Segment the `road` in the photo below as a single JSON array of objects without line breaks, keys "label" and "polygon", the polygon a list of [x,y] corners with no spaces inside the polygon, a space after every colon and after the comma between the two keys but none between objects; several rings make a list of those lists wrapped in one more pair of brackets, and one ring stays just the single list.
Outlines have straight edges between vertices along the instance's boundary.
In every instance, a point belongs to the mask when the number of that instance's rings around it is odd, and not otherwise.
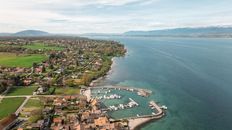
[{"label": "road", "polygon": [[31,97],[32,96],[26,96],[26,99],[24,101],[16,111],[15,114],[17,117],[18,115],[21,111],[24,106],[28,101]]}]

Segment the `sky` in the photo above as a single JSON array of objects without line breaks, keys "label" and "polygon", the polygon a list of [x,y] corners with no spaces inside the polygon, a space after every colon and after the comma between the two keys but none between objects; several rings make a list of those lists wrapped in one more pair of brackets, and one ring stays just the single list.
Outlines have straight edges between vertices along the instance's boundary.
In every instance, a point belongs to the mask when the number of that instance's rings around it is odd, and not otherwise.
[{"label": "sky", "polygon": [[30,29],[34,29],[46,31],[52,33],[67,33],[71,34],[92,33],[121,33],[133,30],[155,30],[171,28],[190,27],[222,26],[232,26],[232,0],[0,0],[0,32],[15,32]]}]

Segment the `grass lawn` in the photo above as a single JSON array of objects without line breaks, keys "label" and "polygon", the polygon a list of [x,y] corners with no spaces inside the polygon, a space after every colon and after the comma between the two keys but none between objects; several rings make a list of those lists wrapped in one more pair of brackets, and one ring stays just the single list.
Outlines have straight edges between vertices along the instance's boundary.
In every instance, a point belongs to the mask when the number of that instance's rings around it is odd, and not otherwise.
[{"label": "grass lawn", "polygon": [[55,93],[57,95],[71,95],[80,94],[80,89],[78,88],[73,88],[67,87],[69,88],[56,88]]},{"label": "grass lawn", "polygon": [[24,95],[32,95],[33,93],[37,88],[36,86],[25,86],[27,87],[23,86],[25,87],[18,86],[20,87],[15,87],[10,89],[10,90],[7,94],[7,96],[11,96]]},{"label": "grass lawn", "polygon": [[6,98],[2,99],[2,100],[0,104],[0,120],[5,117],[15,112],[17,109],[22,103],[25,99],[26,98]]},{"label": "grass lawn", "polygon": [[34,98],[30,98],[27,103],[26,103],[24,107],[27,108],[41,108],[42,104],[43,105],[41,101],[39,100],[41,99]]},{"label": "grass lawn", "polygon": [[47,57],[44,55],[35,54],[31,55],[21,54],[17,56],[15,53],[0,53],[0,64],[1,66],[14,67],[30,67],[34,64],[32,63],[39,63],[46,59]]},{"label": "grass lawn", "polygon": [[64,48],[63,47],[53,46],[49,46],[45,44],[41,43],[33,43],[35,44],[25,45],[22,47],[34,50],[40,50],[38,49],[45,50],[63,50]]},{"label": "grass lawn", "polygon": [[[32,113],[29,115],[29,119],[28,122],[30,123],[34,123],[38,121],[40,119],[42,119],[42,115],[41,113],[43,108],[43,104],[40,99],[41,98],[30,98],[23,108],[23,112],[24,111]],[[20,117],[28,117],[28,115],[26,115],[22,112],[21,114],[20,112]]]}]

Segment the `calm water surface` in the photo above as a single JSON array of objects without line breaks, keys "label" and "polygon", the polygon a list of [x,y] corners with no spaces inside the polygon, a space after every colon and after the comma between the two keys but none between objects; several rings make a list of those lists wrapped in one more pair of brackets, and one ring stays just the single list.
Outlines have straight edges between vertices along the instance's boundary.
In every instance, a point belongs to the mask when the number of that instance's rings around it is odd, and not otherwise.
[{"label": "calm water surface", "polygon": [[[148,100],[155,100],[167,106],[168,108],[167,116],[157,121],[151,123],[142,128],[144,130],[212,130],[232,130],[232,39],[182,38],[156,38],[114,37],[109,39],[111,39],[119,41],[125,45],[128,51],[127,55],[123,58],[115,58],[112,71],[108,77],[103,82],[103,84],[118,84],[149,89],[155,92],[149,98]],[[124,113],[116,113],[120,115]]]}]

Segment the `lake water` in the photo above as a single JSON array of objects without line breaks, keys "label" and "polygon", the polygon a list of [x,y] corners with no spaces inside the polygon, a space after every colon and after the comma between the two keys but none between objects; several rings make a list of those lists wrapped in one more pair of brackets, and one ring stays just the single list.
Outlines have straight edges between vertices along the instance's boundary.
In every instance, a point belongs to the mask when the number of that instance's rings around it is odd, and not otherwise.
[{"label": "lake water", "polygon": [[[148,100],[155,100],[168,107],[167,116],[157,121],[148,124],[141,129],[146,130],[232,130],[232,39],[200,38],[159,38],[137,37],[111,37],[110,39],[119,41],[125,45],[128,51],[127,55],[122,58],[115,58],[112,68],[112,71],[103,82],[103,84],[117,84],[149,89],[153,91],[153,93]],[[116,113],[120,115],[124,113]]]}]

